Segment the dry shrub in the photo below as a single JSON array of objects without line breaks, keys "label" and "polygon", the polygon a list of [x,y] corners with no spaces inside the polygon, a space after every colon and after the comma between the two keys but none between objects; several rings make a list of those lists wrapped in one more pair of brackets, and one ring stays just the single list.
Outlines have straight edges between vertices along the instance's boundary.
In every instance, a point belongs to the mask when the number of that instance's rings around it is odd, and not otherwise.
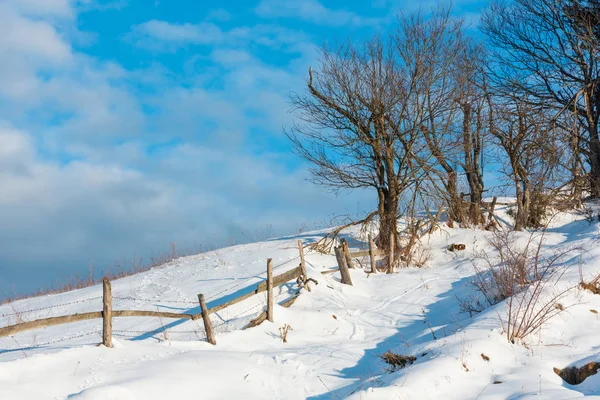
[{"label": "dry shrub", "polygon": [[580,282],[579,286],[584,290],[587,290],[594,294],[600,294],[600,273],[599,273],[594,277],[588,281],[585,280],[583,276],[583,272],[580,264],[579,270],[580,278]]},{"label": "dry shrub", "polygon": [[511,343],[515,343],[524,339],[531,334],[539,331],[546,322],[554,317],[564,311],[567,307],[561,305],[557,307],[559,300],[563,298],[571,288],[551,292],[549,289],[554,287],[560,280],[564,271],[560,269],[549,266],[540,269],[540,274],[539,279],[533,282],[524,290],[511,296],[508,301],[508,308],[502,317],[500,317],[503,329],[508,339]]},{"label": "dry shrub", "polygon": [[421,268],[427,266],[432,257],[430,249],[424,246],[420,239],[417,242],[413,244],[408,257],[404,260],[408,266],[415,266]]},{"label": "dry shrub", "polygon": [[498,264],[493,260],[488,252],[481,252],[475,256],[484,262],[484,267],[475,267],[476,273],[471,283],[475,288],[478,295],[465,299],[459,299],[462,312],[477,313],[510,297],[516,292],[520,291],[532,278],[537,267],[532,268],[530,264],[530,245],[533,238],[531,235],[526,246],[516,247],[514,232],[499,230],[494,232],[493,237],[488,239],[488,243],[499,257]]},{"label": "dry shrub", "polygon": [[279,328],[280,336],[281,340],[282,338],[283,343],[287,343],[287,337],[290,330],[293,330],[291,326],[288,324],[284,324],[285,325]]},{"label": "dry shrub", "polygon": [[483,253],[478,256],[485,261],[485,267],[478,269],[472,282],[479,296],[461,301],[461,308],[471,313],[481,311],[508,298],[508,306],[505,313],[500,318],[504,332],[511,343],[524,339],[529,335],[536,332],[549,320],[567,308],[558,302],[573,288],[559,290],[553,289],[565,272],[563,264],[567,255],[580,248],[566,248],[543,258],[541,252],[544,241],[545,230],[540,233],[532,233],[524,245],[518,247],[514,232],[497,231],[488,242],[499,257],[499,263],[493,262],[488,253]]},{"label": "dry shrub", "polygon": [[392,372],[402,369],[409,365],[413,364],[417,357],[411,356],[406,356],[394,353],[388,350],[381,357],[382,360],[391,366]]},{"label": "dry shrub", "polygon": [[586,205],[585,204],[582,208],[578,209],[575,210],[576,214],[577,214],[584,217],[584,218],[590,225],[595,222],[599,222],[600,220],[600,214],[598,213],[592,208]]}]

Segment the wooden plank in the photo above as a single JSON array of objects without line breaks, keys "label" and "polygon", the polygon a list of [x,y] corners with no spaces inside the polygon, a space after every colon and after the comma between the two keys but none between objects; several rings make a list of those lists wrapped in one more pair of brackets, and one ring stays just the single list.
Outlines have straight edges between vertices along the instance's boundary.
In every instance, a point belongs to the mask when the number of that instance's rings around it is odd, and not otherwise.
[{"label": "wooden plank", "polygon": [[[358,251],[349,253],[352,258],[358,258],[363,257],[370,256],[370,254],[369,250],[364,250],[362,251]],[[385,254],[384,250],[378,249],[374,249],[374,256],[381,256]]]},{"label": "wooden plank", "polygon": [[136,310],[112,310],[112,317],[159,317],[179,319],[190,319],[194,320],[195,315],[189,314],[178,313],[168,312],[152,311]]},{"label": "wooden plank", "polygon": [[[293,269],[273,278],[273,283],[274,287],[279,286],[291,280],[295,280],[301,274],[302,270],[300,266]],[[259,286],[259,293],[266,290],[266,282],[262,282]],[[262,286],[265,288],[261,290]]]},{"label": "wooden plank", "polygon": [[[267,291],[267,285],[266,280],[257,285],[256,289],[248,293],[223,304],[213,307],[208,310],[209,314],[217,312],[225,308],[238,303],[255,295]],[[273,286],[276,287],[281,285],[289,281],[297,278],[302,272],[301,267],[299,266],[273,278]]]},{"label": "wooden plank", "polygon": [[334,273],[339,271],[339,267],[337,268],[336,268],[324,271],[321,271],[321,274],[327,274]]},{"label": "wooden plank", "polygon": [[[12,335],[20,332],[86,320],[103,318],[104,311],[83,313],[47,318],[17,324],[0,328],[0,337]],[[111,320],[115,317],[159,317],[179,319],[190,319],[195,320],[202,317],[203,313],[193,314],[188,314],[167,312],[136,310],[111,310]],[[242,301],[256,294],[261,293],[267,290],[267,284],[266,281],[257,285],[256,289],[249,293],[224,304],[212,308],[206,311],[210,314]],[[299,266],[273,278],[273,286],[276,287],[296,278],[302,273],[302,268]],[[103,343],[104,341],[104,328],[103,330]]]},{"label": "wooden plank", "polygon": [[204,323],[205,330],[207,337],[207,341],[213,345],[216,345],[216,341],[213,330],[212,324],[210,320],[209,312],[208,313],[203,293],[198,295],[198,296]]},{"label": "wooden plank", "polygon": [[69,315],[66,316],[52,317],[18,324],[1,328],[0,329],[0,337],[7,336],[24,331],[58,325],[86,320],[102,318],[102,311],[92,312]]},{"label": "wooden plank", "polygon": [[112,294],[110,281],[105,276],[103,279],[103,314],[102,312],[103,320],[103,344],[105,347],[112,348]]},{"label": "wooden plank", "polygon": [[273,275],[273,269],[272,260],[270,257],[267,261],[267,319],[271,322],[273,322],[273,278],[272,273]]},{"label": "wooden plank", "polygon": [[368,235],[369,245],[369,252],[371,267],[371,273],[377,273],[375,255],[375,247],[373,239],[371,234]]},{"label": "wooden plank", "polygon": [[[64,316],[53,317],[22,323],[0,328],[0,337],[7,336],[25,331],[86,320],[103,318],[103,311],[92,312],[76,314]],[[153,311],[133,310],[112,310],[112,317],[161,317],[179,319],[194,319],[195,315],[178,313]]]},{"label": "wooden plank", "polygon": [[342,283],[345,284],[352,285],[351,277],[347,266],[346,261],[345,255],[342,246],[338,246],[333,250],[335,250],[336,258],[338,262],[341,278]]}]

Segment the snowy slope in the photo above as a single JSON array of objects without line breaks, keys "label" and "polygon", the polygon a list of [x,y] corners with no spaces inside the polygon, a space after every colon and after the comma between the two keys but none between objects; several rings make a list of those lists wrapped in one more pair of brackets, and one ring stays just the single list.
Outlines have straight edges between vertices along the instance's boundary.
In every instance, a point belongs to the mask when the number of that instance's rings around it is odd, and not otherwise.
[{"label": "snowy slope", "polygon": [[[354,287],[340,284],[339,273],[323,275],[319,272],[336,266],[335,256],[307,253],[308,274],[320,282],[310,293],[304,292],[290,309],[275,307],[275,322],[246,330],[238,330],[265,307],[264,293],[218,313],[213,319],[217,334],[217,346],[206,343],[201,321],[159,320],[155,318],[115,318],[115,347],[111,350],[98,345],[101,320],[93,320],[22,333],[0,340],[0,399],[276,399],[442,399],[485,399],[524,398],[565,399],[600,394],[600,373],[573,387],[565,383],[551,369],[600,361],[600,315],[589,310],[600,310],[600,296],[574,289],[562,302],[570,308],[549,323],[539,335],[532,336],[526,344],[510,344],[502,334],[499,318],[507,303],[501,303],[473,317],[461,312],[458,299],[470,294],[474,252],[487,248],[486,239],[490,232],[444,228],[423,241],[433,256],[425,268],[404,268],[397,274],[368,275],[360,268],[351,271]],[[177,260],[169,265],[113,282],[114,309],[155,309],[197,312],[196,295],[204,292],[210,307],[217,299],[242,293],[247,286],[264,279],[266,259],[272,257],[278,274],[298,265],[296,238],[287,238],[229,248]],[[554,219],[543,251],[551,252],[566,246],[583,246],[588,250],[571,258],[562,285],[576,285],[579,280],[578,264],[582,263],[585,276],[600,271],[597,224],[591,224],[574,215],[564,214]],[[72,292],[20,301],[0,307],[0,326],[60,314],[101,310],[101,286]],[[415,364],[394,373],[378,357],[388,350],[417,357]],[[290,283],[277,292],[279,302],[290,296],[296,286]],[[282,343],[278,329],[286,323],[292,326],[287,343]],[[467,251],[454,253],[445,250],[450,243],[466,243]],[[302,235],[304,243],[319,239],[320,232]],[[362,239],[355,230],[356,246]]]}]

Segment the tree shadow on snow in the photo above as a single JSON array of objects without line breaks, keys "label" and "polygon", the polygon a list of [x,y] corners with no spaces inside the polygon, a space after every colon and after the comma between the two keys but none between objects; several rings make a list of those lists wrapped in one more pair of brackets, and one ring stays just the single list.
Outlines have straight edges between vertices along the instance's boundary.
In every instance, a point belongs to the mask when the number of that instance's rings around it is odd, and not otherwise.
[{"label": "tree shadow on snow", "polygon": [[473,277],[466,277],[452,283],[452,287],[447,291],[437,296],[437,301],[428,305],[424,306],[424,313],[407,315],[413,320],[398,328],[397,333],[387,338],[371,349],[367,349],[362,357],[354,366],[343,369],[333,376],[344,379],[352,380],[353,382],[335,390],[307,398],[313,400],[322,400],[336,398],[345,398],[356,392],[373,387],[384,387],[390,385],[383,379],[377,379],[384,376],[388,371],[387,366],[379,357],[389,350],[399,354],[417,356],[416,364],[427,358],[417,354],[413,354],[418,346],[425,344],[434,340],[438,340],[455,333],[461,329],[460,321],[466,321],[470,319],[467,315],[461,313],[459,303],[456,296],[464,293]]}]

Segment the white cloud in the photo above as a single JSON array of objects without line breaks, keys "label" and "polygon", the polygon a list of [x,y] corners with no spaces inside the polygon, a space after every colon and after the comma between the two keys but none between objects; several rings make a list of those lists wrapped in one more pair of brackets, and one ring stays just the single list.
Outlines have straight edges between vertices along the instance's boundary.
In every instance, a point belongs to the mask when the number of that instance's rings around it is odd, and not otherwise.
[{"label": "white cloud", "polygon": [[334,26],[365,26],[378,24],[379,20],[375,18],[365,17],[351,11],[345,10],[338,10],[327,8],[317,0],[290,0],[283,2],[276,0],[262,0],[256,8],[256,12],[259,16],[267,18],[282,17],[295,18],[321,25]]},{"label": "white cloud", "polygon": [[[113,62],[103,61],[80,52],[68,33],[77,28],[76,7],[71,3],[72,16],[60,9],[61,2],[34,15],[22,6],[1,2],[0,35],[0,189],[0,262],[3,280],[19,284],[34,271],[39,280],[34,283],[49,286],[42,279],[54,279],[59,273],[69,278],[74,270],[85,270],[90,257],[101,268],[120,256],[145,255],[173,240],[182,245],[196,241],[207,246],[224,243],[228,237],[239,238],[242,230],[272,224],[276,233],[286,233],[306,222],[328,215],[354,200],[333,201],[333,196],[305,181],[305,170],[291,170],[280,127],[289,121],[287,93],[302,84],[314,48],[304,33],[270,25],[242,26],[223,32],[214,24],[170,24],[158,21],[137,26],[136,39],[174,48],[191,44],[220,44],[203,58],[201,64],[190,58],[184,73],[176,73],[157,63],[133,72]],[[256,45],[285,53],[290,62],[277,66],[264,62],[253,52]]]},{"label": "white cloud", "polygon": [[70,0],[4,0],[5,4],[21,13],[29,16],[42,17],[72,18],[74,15],[73,4],[76,1]]},{"label": "white cloud", "polygon": [[0,52],[6,54],[9,52],[37,60],[43,61],[44,63],[63,64],[71,60],[71,49],[69,44],[65,42],[55,28],[48,22],[40,20],[33,20],[25,18],[15,12],[9,8],[0,5]]},{"label": "white cloud", "polygon": [[310,42],[307,35],[303,32],[286,28],[278,25],[260,24],[249,26],[238,26],[226,31],[221,29],[218,25],[206,21],[196,24],[187,23],[179,24],[158,20],[151,20],[132,27],[131,32],[124,36],[127,40],[140,47],[155,51],[162,51],[173,52],[183,47],[194,45],[199,46],[226,46],[244,49],[251,44],[257,44],[268,48],[282,50],[289,52],[299,52],[298,45]]},{"label": "white cloud", "polygon": [[221,8],[210,10],[206,18],[207,20],[222,21],[227,21],[231,20],[232,16],[228,11],[222,8]]},{"label": "white cloud", "polygon": [[159,49],[164,46],[171,49],[175,49],[188,44],[202,45],[217,43],[221,41],[223,36],[221,29],[215,24],[208,22],[203,22],[199,24],[192,24],[188,23],[180,24],[157,20],[151,20],[141,24],[135,25],[132,29],[131,39],[140,46]]}]

